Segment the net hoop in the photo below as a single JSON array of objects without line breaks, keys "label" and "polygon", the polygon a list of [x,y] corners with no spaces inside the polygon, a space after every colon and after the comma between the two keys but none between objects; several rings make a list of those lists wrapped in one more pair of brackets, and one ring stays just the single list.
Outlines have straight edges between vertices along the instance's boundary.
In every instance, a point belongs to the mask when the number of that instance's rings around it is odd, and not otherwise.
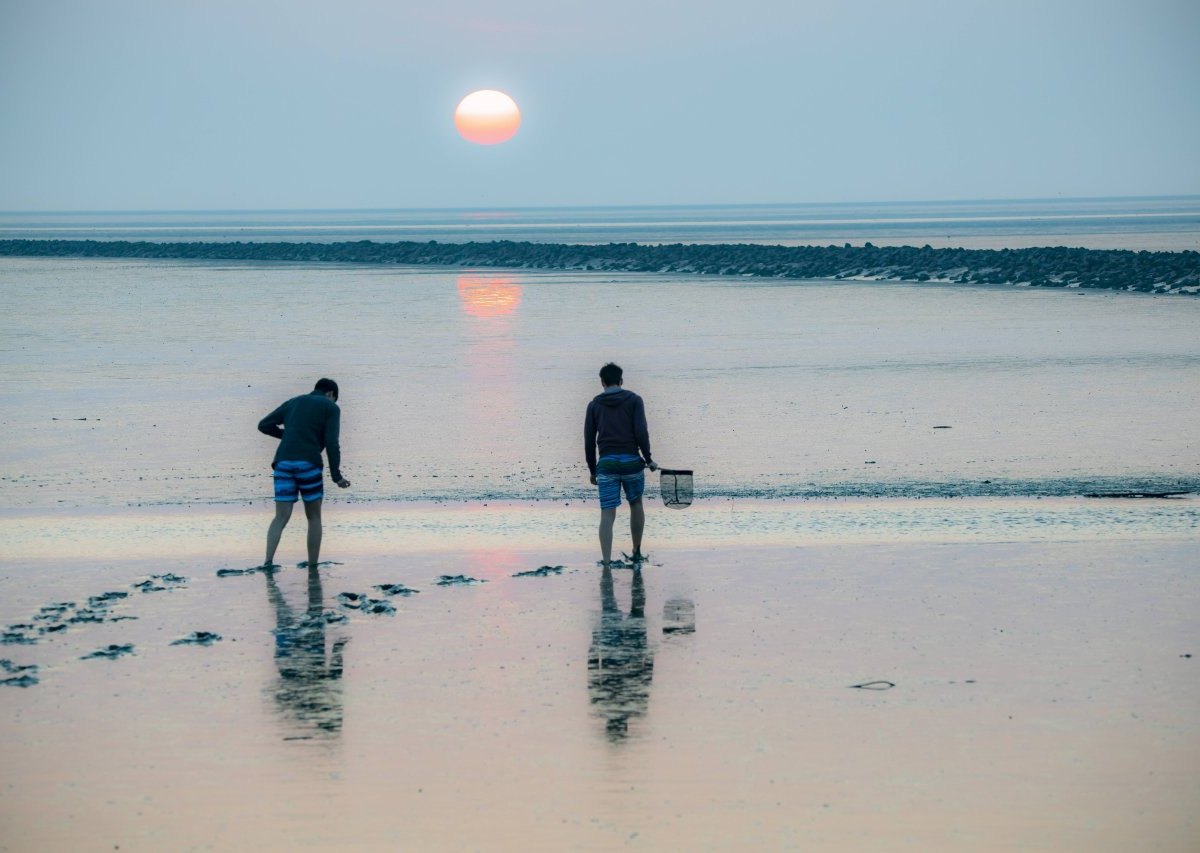
[{"label": "net hoop", "polygon": [[684,469],[670,469],[660,468],[660,491],[664,505],[674,509],[682,509],[691,505],[694,496],[693,471]]}]

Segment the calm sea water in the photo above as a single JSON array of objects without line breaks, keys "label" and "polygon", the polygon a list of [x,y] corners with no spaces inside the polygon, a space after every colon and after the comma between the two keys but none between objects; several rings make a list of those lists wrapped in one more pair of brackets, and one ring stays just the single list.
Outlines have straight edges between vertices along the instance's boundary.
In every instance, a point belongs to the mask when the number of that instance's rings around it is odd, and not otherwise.
[{"label": "calm sea water", "polygon": [[658,243],[761,242],[786,245],[860,243],[1012,248],[1053,245],[1154,250],[1200,250],[1200,196],[1148,198],[736,206],[555,208],[478,210],[395,210],[70,213],[0,213],[0,239],[19,238],[239,241],[435,240],[445,242],[501,240],[587,243],[629,242]]},{"label": "calm sea water", "polygon": [[600,386],[595,372],[609,359],[624,365],[629,386],[647,400],[656,458],[664,466],[696,468],[700,499],[803,496],[1062,495],[1149,486],[1195,489],[1200,480],[1195,425],[1200,409],[1200,299],[1112,293],[852,282],[790,282],[671,276],[64,259],[0,261],[0,284],[7,309],[0,320],[0,400],[6,440],[0,448],[0,504],[8,508],[259,501],[269,497],[268,465],[275,443],[255,431],[256,421],[286,397],[307,391],[317,376],[333,376],[342,386],[344,468],[355,487],[337,500],[572,500],[589,495],[582,446],[583,407]]}]

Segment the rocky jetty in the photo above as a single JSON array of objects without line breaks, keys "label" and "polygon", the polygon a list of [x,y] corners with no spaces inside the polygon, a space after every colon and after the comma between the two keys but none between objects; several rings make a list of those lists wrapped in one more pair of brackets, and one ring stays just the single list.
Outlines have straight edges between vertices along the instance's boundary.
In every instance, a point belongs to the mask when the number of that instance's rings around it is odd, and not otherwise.
[{"label": "rocky jetty", "polygon": [[502,241],[476,243],[402,242],[156,242],[33,240],[0,240],[0,256],[43,257],[80,257],[428,265],[455,267],[565,270],[713,275],[790,279],[842,279],[1079,288],[1178,294],[1200,294],[1200,251],[1159,252],[1056,247],[994,250],[862,245],[788,247],[754,244],[688,244],[648,245],[633,243],[586,245]]}]

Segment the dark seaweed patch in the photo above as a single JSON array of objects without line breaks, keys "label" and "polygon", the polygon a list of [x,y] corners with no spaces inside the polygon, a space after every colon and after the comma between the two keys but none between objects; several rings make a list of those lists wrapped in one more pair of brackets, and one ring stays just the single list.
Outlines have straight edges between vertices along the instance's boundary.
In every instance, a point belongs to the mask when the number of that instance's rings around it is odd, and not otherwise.
[{"label": "dark seaweed patch", "polygon": [[38,665],[34,664],[26,665],[18,665],[7,659],[0,659],[0,668],[8,677],[4,678],[0,683],[6,686],[28,687],[38,684]]},{"label": "dark seaweed patch", "polygon": [[565,567],[561,565],[552,566],[548,565],[544,565],[536,569],[518,572],[513,574],[512,577],[545,577],[551,575],[561,575]]},{"label": "dark seaweed patch", "polygon": [[37,685],[40,682],[35,673],[25,673],[20,675],[0,679],[0,685],[26,688]]},{"label": "dark seaweed patch", "polygon": [[[338,601],[343,607],[359,610],[364,613],[377,614],[395,614],[395,608],[391,603],[383,599],[376,599],[361,593],[343,592],[338,595]],[[329,617],[335,614],[325,616],[325,622],[340,621]]]},{"label": "dark seaweed patch", "polygon": [[78,611],[65,621],[72,624],[95,623],[104,622],[106,614],[102,612],[97,612],[93,610],[86,609]]},{"label": "dark seaweed patch", "polygon": [[213,632],[203,631],[195,631],[188,635],[172,642],[171,645],[201,645],[208,646],[223,639],[221,635]]},{"label": "dark seaweed patch", "polygon": [[397,595],[406,596],[419,593],[419,590],[408,587],[402,583],[394,583],[390,584],[379,584],[372,587],[378,590],[389,596],[393,596]]},{"label": "dark seaweed patch", "polygon": [[1171,491],[1143,491],[1134,490],[1130,491],[1097,492],[1085,494],[1085,498],[1115,498],[1138,499],[1160,499],[1177,498],[1189,494],[1187,490]]},{"label": "dark seaweed patch", "polygon": [[134,644],[109,644],[109,645],[81,657],[81,660],[97,659],[101,658],[106,659],[115,659],[122,656],[130,654],[134,654]]},{"label": "dark seaweed patch", "polygon": [[465,585],[470,585],[480,583],[486,583],[487,581],[459,574],[460,575],[441,575],[435,583],[440,586]]},{"label": "dark seaweed patch", "polygon": [[132,587],[144,593],[161,591],[176,588],[187,581],[186,577],[171,573],[151,575],[148,579],[132,584]]},{"label": "dark seaweed patch", "polygon": [[0,644],[7,645],[31,645],[37,642],[36,638],[31,637],[20,631],[9,631],[0,632]]},{"label": "dark seaweed patch", "polygon": [[238,569],[234,568],[223,568],[216,571],[217,577],[226,577],[252,575],[257,573],[270,574],[282,568],[281,564],[265,564]]}]

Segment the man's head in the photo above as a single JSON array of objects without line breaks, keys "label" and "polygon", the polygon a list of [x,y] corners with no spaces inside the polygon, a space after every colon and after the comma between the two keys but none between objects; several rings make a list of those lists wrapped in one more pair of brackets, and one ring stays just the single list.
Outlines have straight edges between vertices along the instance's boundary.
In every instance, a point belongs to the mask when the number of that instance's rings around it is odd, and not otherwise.
[{"label": "man's head", "polygon": [[605,388],[622,385],[623,372],[621,367],[611,362],[604,365],[599,372],[600,379]]},{"label": "man's head", "polygon": [[339,392],[338,385],[334,380],[327,378],[321,378],[316,383],[314,387],[314,392],[324,394],[331,394],[334,401],[338,401]]}]

